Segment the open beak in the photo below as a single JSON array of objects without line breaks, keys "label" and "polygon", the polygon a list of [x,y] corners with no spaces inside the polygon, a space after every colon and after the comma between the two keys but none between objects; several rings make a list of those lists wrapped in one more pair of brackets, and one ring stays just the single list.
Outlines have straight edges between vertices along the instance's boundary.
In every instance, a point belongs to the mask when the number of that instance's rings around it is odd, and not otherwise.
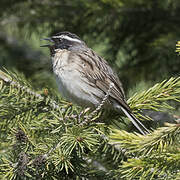
[{"label": "open beak", "polygon": [[[50,38],[42,38],[44,39],[40,39],[43,40],[50,41],[51,42],[55,42]],[[53,45],[51,44],[46,44],[44,45],[39,46],[41,47],[49,47]]]}]

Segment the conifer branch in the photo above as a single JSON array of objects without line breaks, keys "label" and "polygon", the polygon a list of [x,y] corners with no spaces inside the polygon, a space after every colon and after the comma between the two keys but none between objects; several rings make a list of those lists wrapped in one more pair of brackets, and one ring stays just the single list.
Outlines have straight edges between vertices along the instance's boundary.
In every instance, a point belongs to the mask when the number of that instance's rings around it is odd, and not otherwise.
[{"label": "conifer branch", "polygon": [[[17,88],[24,92],[24,91],[28,94],[34,96],[36,98],[37,98],[41,101],[43,101],[45,99],[42,95],[37,93],[33,91],[29,88],[24,85],[22,85],[18,82],[13,80],[11,76],[6,73],[4,73],[4,72],[0,70],[0,79],[4,81],[4,82],[9,84],[9,85]],[[62,109],[55,101],[50,99],[49,102],[49,104],[52,108],[53,109],[59,110]]]},{"label": "conifer branch", "polygon": [[140,92],[142,93],[134,94],[130,99],[129,97],[128,103],[130,106],[134,111],[138,111],[138,109],[151,109],[157,111],[159,111],[165,108],[168,109],[173,109],[173,107],[168,104],[167,101],[171,100],[175,101],[180,102],[180,77],[176,78],[171,78],[168,80],[164,80],[163,82],[155,84],[155,85],[146,91]]},{"label": "conifer branch", "polygon": [[155,151],[161,152],[163,151],[170,146],[173,146],[177,142],[180,137],[180,124],[172,124],[166,123],[167,127],[163,127],[159,128],[151,133],[145,136],[143,136],[137,133],[128,133],[128,132],[115,129],[113,131],[110,136],[110,140],[111,144],[115,144],[122,148],[127,150],[130,153],[135,153],[141,155],[147,155],[152,153]]},{"label": "conifer branch", "polygon": [[179,40],[176,44],[176,51],[178,54],[179,56],[180,54],[180,42]]},{"label": "conifer branch", "polygon": [[[168,155],[168,151],[171,146],[175,147],[178,141],[180,132],[179,128],[180,124],[169,124],[165,127],[157,129],[150,135],[142,136],[137,133],[134,134],[123,131],[114,130],[110,136],[111,144],[108,144],[107,136],[109,129],[102,124],[95,123],[87,126],[81,126],[81,122],[86,125],[87,122],[92,122],[99,117],[100,113],[97,114],[108,98],[112,87],[110,84],[108,91],[99,106],[91,114],[88,109],[81,111],[75,106],[68,106],[62,103],[59,105],[50,98],[33,91],[24,82],[10,74],[0,71],[0,91],[1,89],[0,100],[0,116],[5,120],[2,124],[3,129],[6,134],[12,129],[18,129],[20,123],[23,123],[25,135],[22,139],[22,132],[16,133],[16,138],[21,138],[24,142],[20,144],[14,143],[17,145],[15,150],[6,142],[3,143],[10,149],[4,151],[11,153],[11,157],[5,158],[1,162],[1,167],[4,168],[3,172],[0,171],[0,178],[5,176],[9,178],[19,177],[21,173],[26,176],[33,177],[36,171],[39,178],[46,174],[50,177],[53,169],[54,174],[61,172],[66,175],[78,172],[83,169],[81,162],[88,170],[95,168],[92,164],[87,162],[86,156],[93,161],[96,161],[96,154],[100,153],[98,161],[107,171],[109,166],[114,169],[112,173],[108,172],[111,177],[113,173],[117,176],[122,173],[126,177],[133,177],[134,173],[143,177],[148,177],[137,171],[138,162],[144,163],[142,166],[143,171],[147,175],[151,177],[153,174],[148,174],[150,167],[153,163],[162,159],[166,162]],[[179,78],[172,78],[168,81],[165,81],[156,85],[149,90],[136,95],[129,100],[135,111],[142,108],[159,108],[170,107],[165,102],[169,100],[179,101]],[[179,162],[178,155],[171,150],[169,157],[174,164],[176,158]],[[121,164],[122,160],[128,158],[127,162],[118,167],[116,164]],[[14,141],[12,135],[7,135],[12,145]],[[163,163],[159,163],[156,167],[161,168]],[[155,175],[157,171],[155,167],[152,171]],[[92,157],[86,155],[90,150]],[[149,166],[143,166],[149,161]],[[109,160],[114,162],[106,164]],[[136,157],[136,161],[130,160]],[[103,139],[104,144],[99,141]],[[128,168],[134,169],[130,172]],[[58,106],[54,107],[53,103]],[[44,108],[48,109],[45,112]],[[25,169],[22,168],[25,164]],[[137,106],[135,104],[139,102]],[[54,177],[60,177],[55,175]],[[158,154],[160,152],[161,156]]]},{"label": "conifer branch", "polygon": [[116,147],[123,149],[129,157],[127,162],[123,162],[122,166],[120,166],[116,173],[120,175],[120,177],[126,179],[128,176],[128,179],[138,178],[145,179],[150,179],[155,177],[158,178],[162,178],[165,176],[173,178],[177,173],[179,169],[180,163],[180,154],[179,152],[180,144],[178,143],[180,139],[180,124],[167,124],[166,123],[167,127],[163,127],[156,130],[150,134],[143,136],[137,133],[129,133],[125,131],[114,130],[110,136],[110,140],[111,144],[116,145]]},{"label": "conifer branch", "polygon": [[122,178],[127,179],[135,179],[133,178],[140,179],[164,179],[162,178],[169,179],[174,179],[178,172],[179,172],[180,162],[180,152],[176,151],[178,152],[163,152],[159,153],[159,152],[154,153],[150,156],[148,156],[137,158],[128,159],[128,161],[127,162],[123,162],[122,166],[119,167],[119,170],[116,171],[120,174],[121,179]]}]

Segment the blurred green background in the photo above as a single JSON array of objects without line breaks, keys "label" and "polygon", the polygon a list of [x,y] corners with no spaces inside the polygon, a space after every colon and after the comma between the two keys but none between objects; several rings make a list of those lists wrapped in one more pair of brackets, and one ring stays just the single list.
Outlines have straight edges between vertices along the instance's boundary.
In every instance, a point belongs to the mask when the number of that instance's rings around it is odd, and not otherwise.
[{"label": "blurred green background", "polygon": [[45,42],[40,41],[41,38],[47,37],[59,31],[69,31],[74,33],[81,37],[87,44],[107,60],[118,74],[124,86],[126,92],[127,92],[145,89],[157,82],[173,76],[179,76],[180,72],[180,59],[175,52],[175,47],[177,40],[180,40],[180,0],[164,0],[162,1],[152,0],[62,0],[2,0],[0,2],[0,68],[4,67],[9,70],[16,70],[23,73],[36,89],[40,89],[45,87],[49,88],[56,89],[56,85],[52,73],[51,64],[48,49],[39,47]]}]

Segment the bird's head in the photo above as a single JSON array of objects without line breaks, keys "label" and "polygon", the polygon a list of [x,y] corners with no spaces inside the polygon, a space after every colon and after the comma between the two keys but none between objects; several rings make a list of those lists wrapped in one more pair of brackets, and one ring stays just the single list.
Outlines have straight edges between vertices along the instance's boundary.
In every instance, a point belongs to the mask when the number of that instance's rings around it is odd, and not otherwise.
[{"label": "bird's head", "polygon": [[42,40],[47,40],[53,43],[51,44],[42,45],[41,47],[49,47],[50,50],[52,54],[56,49],[65,49],[70,50],[74,48],[72,47],[78,47],[83,46],[85,45],[84,41],[83,41],[76,35],[72,33],[68,32],[60,32],[54,35],[49,38],[45,38]]}]

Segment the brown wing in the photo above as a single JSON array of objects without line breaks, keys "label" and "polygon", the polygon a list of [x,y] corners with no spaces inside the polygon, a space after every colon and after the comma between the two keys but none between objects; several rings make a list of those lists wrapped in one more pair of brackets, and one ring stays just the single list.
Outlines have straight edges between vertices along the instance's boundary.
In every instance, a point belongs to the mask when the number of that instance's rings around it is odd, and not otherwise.
[{"label": "brown wing", "polygon": [[123,90],[122,85],[118,77],[113,71],[109,65],[104,59],[99,56],[93,51],[90,49],[89,49],[86,51],[75,53],[82,59],[83,59],[87,66],[83,67],[85,68],[85,72],[84,74],[91,83],[96,84],[96,86],[106,93],[107,93],[108,89],[109,89],[110,83],[113,83],[114,85],[111,90],[110,97],[111,97],[116,100],[124,107],[127,109],[129,109],[129,107],[126,102],[125,99],[124,91]]}]

